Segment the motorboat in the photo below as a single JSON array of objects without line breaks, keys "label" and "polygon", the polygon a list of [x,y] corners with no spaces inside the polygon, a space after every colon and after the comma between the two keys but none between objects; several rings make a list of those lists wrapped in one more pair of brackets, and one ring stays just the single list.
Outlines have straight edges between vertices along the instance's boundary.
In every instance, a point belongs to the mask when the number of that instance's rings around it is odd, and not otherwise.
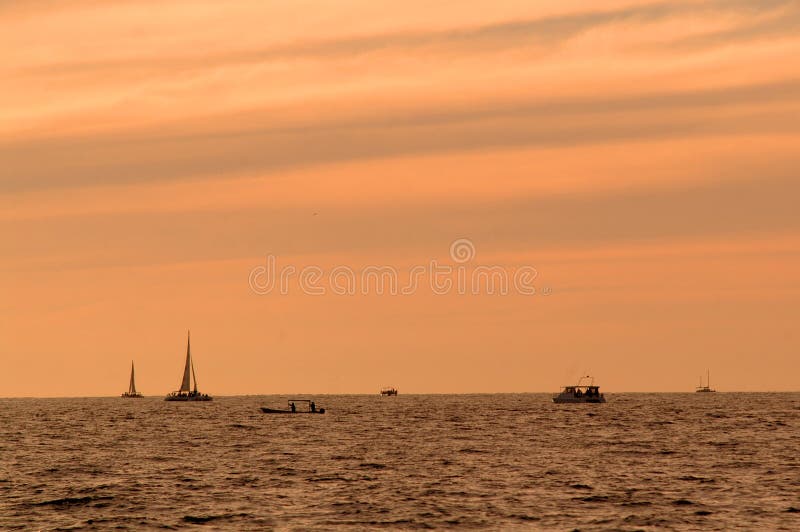
[{"label": "motorboat", "polygon": [[[604,395],[599,390],[599,386],[594,385],[594,379],[590,376],[585,376],[580,378],[577,385],[564,386],[562,391],[558,394],[552,397],[553,403],[606,403]],[[589,384],[582,384],[587,379],[589,380]]]}]

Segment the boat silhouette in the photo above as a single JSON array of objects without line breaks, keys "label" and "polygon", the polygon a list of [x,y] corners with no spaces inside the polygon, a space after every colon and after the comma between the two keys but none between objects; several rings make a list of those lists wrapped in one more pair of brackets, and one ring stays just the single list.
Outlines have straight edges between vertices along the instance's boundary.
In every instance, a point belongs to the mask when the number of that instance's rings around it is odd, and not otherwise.
[{"label": "boat silhouette", "polygon": [[700,385],[694,390],[698,393],[707,393],[716,392],[716,390],[710,388],[710,370],[707,370],[707,375],[706,384],[704,387],[702,381],[702,375],[700,378]]},{"label": "boat silhouette", "polygon": [[[199,392],[197,386],[197,381],[193,365],[190,348],[190,335],[187,331],[187,349],[185,367],[180,389],[167,395],[164,401],[210,401],[214,398],[210,396]],[[193,381],[193,388],[191,385]]]},{"label": "boat silhouette", "polygon": [[137,392],[135,385],[134,364],[132,360],[131,367],[131,373],[130,377],[129,388],[127,392],[121,394],[121,397],[126,398],[141,398],[143,397],[141,393]]},{"label": "boat silhouette", "polygon": [[[564,386],[562,392],[552,397],[553,403],[606,403],[604,395],[599,390],[599,386],[595,386],[593,377],[587,375],[579,379],[577,385],[571,386]],[[590,383],[584,386],[581,382],[585,379],[590,379]]]},{"label": "boat silhouette", "polygon": [[[269,414],[324,414],[326,410],[323,408],[317,409],[314,401],[303,399],[290,399],[287,401],[288,409],[276,409],[265,407],[261,407],[261,412]],[[306,409],[298,409],[297,406],[298,403],[306,405]]]}]

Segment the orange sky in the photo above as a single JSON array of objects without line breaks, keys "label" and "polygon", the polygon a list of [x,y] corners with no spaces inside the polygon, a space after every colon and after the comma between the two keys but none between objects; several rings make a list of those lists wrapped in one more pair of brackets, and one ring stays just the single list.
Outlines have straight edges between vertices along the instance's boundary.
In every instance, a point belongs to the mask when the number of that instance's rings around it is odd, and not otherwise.
[{"label": "orange sky", "polygon": [[[406,2],[399,11],[364,0],[330,2],[21,0],[0,5],[0,396],[114,395],[126,389],[130,359],[136,362],[139,389],[147,395],[163,395],[180,384],[186,329],[191,328],[200,388],[210,394],[310,393],[373,393],[388,383],[405,392],[553,391],[588,371],[606,391],[690,391],[708,367],[719,390],[797,390],[800,371],[800,218],[797,207],[800,190],[800,3],[793,1],[580,2],[576,1]],[[248,284],[249,273],[273,254],[280,265],[320,268],[390,266],[403,275],[433,260],[453,266],[448,246],[459,237],[471,240],[478,254],[467,266],[534,267],[537,295],[433,294],[428,284],[408,295],[306,295],[296,285],[288,294],[257,295]]]}]

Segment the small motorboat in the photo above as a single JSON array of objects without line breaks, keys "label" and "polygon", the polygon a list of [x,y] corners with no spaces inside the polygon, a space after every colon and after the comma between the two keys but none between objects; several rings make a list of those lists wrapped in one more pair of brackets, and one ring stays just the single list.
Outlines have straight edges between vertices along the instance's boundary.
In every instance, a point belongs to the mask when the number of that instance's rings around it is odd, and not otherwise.
[{"label": "small motorboat", "polygon": [[380,395],[385,396],[397,396],[398,394],[398,390],[394,387],[386,387],[388,388],[384,388],[380,391]]},{"label": "small motorboat", "polygon": [[[577,385],[564,387],[561,393],[555,395],[552,399],[554,403],[606,403],[604,395],[599,392],[599,386],[594,386],[594,379],[590,376],[586,376],[580,378]],[[588,385],[581,384],[585,378],[590,380]]]},{"label": "small motorboat", "polygon": [[[288,409],[276,409],[265,407],[261,407],[261,412],[269,414],[324,414],[326,409],[322,408],[318,409],[314,401],[303,399],[290,399],[287,401],[288,405]],[[304,406],[304,408],[298,408],[298,404]]]}]

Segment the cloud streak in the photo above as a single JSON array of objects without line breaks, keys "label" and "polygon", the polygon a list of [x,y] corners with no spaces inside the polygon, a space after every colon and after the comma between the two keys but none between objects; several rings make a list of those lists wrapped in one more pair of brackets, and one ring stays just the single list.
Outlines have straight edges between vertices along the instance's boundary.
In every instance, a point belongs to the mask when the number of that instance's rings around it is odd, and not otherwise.
[{"label": "cloud streak", "polygon": [[213,117],[198,128],[196,123],[181,127],[165,136],[162,129],[64,139],[40,139],[0,144],[2,193],[13,193],[28,189],[213,177],[232,173],[263,172],[359,159],[465,150],[527,146],[572,145],[640,138],[667,138],[724,134],[737,135],[756,133],[798,134],[799,130],[796,102],[800,97],[800,80],[696,92],[640,94],[626,97],[485,105],[478,109],[422,110],[402,118],[385,112],[366,121],[345,121],[309,127],[260,128],[236,129],[237,117]]},{"label": "cloud streak", "polygon": [[20,71],[47,75],[134,71],[134,73],[198,69],[286,60],[349,58],[389,51],[408,53],[435,52],[448,54],[493,53],[502,50],[557,45],[587,31],[612,24],[644,24],[678,16],[715,16],[736,14],[740,16],[774,14],[769,20],[740,26],[730,30],[697,35],[680,40],[676,45],[696,47],[772,35],[790,33],[796,29],[799,5],[790,0],[760,1],[757,9],[749,2],[651,3],[616,9],[600,9],[527,20],[516,20],[480,26],[433,31],[408,31],[301,41],[274,45],[265,48],[218,51],[205,51],[201,54],[137,56],[100,60],[65,61],[38,65]]}]

